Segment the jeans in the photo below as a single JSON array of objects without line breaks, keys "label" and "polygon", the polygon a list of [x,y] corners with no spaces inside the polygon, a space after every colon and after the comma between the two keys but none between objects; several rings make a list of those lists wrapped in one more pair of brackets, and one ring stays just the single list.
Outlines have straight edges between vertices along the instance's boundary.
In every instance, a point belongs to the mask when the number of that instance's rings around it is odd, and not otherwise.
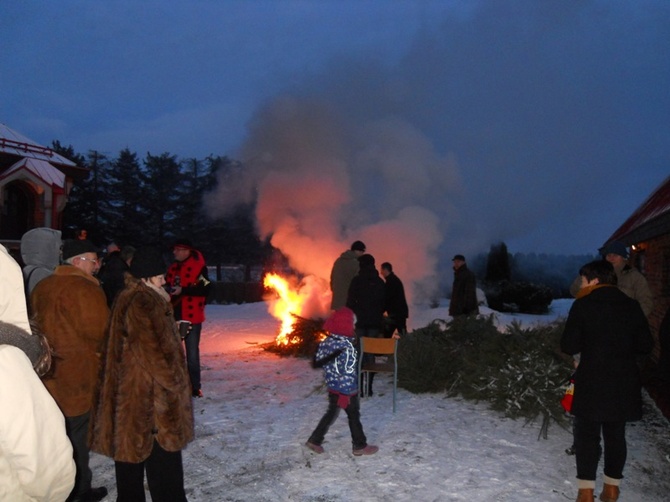
[{"label": "jeans", "polygon": [[190,332],[184,339],[187,363],[188,370],[191,382],[192,390],[193,393],[197,393],[201,388],[201,377],[200,358],[199,345],[202,327],[202,323],[192,324]]},{"label": "jeans", "polygon": [[574,418],[574,430],[576,453],[577,478],[584,480],[595,480],[597,468],[601,453],[600,440],[602,435],[604,446],[604,475],[614,479],[622,479],[627,455],[627,447],[625,437],[625,422],[595,422],[578,417]]},{"label": "jeans", "polygon": [[115,466],[117,490],[117,502],[145,502],[144,477],[145,470],[152,502],[183,502],[187,500],[185,495],[183,469],[181,451],[167,452],[155,441],[150,455],[145,461],[137,463],[115,462]]},{"label": "jeans", "polygon": [[71,417],[65,417],[66,432],[72,444],[73,450],[73,455],[76,467],[75,485],[71,493],[75,497],[83,495],[91,489],[92,473],[89,464],[89,447],[87,442],[90,417],[90,413],[88,412],[82,415]]},{"label": "jeans", "polygon": [[[350,396],[349,404],[345,410],[348,417],[348,421],[352,439],[353,449],[361,449],[367,447],[367,440],[360,421],[360,401],[358,395]],[[329,392],[328,395],[329,404],[326,412],[309,438],[309,442],[317,445],[321,445],[327,432],[338,416],[340,409],[337,404],[339,395],[334,393]]]}]

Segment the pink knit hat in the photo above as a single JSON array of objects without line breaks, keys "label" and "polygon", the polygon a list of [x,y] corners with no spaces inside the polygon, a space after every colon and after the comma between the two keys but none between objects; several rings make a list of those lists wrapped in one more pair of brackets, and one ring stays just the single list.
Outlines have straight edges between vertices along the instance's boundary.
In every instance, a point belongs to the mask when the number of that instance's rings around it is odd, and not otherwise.
[{"label": "pink knit hat", "polygon": [[354,312],[350,309],[346,307],[341,307],[341,308],[332,313],[330,317],[324,323],[323,328],[333,334],[351,337],[355,336],[354,324],[355,320]]}]

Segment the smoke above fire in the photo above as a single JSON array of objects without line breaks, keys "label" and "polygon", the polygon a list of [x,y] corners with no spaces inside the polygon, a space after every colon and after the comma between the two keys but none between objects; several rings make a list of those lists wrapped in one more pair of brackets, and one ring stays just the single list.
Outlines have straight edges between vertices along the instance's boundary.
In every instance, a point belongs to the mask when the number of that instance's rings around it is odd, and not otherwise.
[{"label": "smoke above fire", "polygon": [[457,166],[452,158],[438,154],[421,132],[402,119],[390,116],[366,122],[350,120],[322,100],[282,96],[270,102],[258,111],[250,125],[248,138],[238,153],[244,168],[237,178],[220,183],[207,199],[208,208],[213,215],[222,215],[239,203],[255,200],[258,231],[287,257],[292,268],[302,274],[315,277],[327,289],[333,261],[356,240],[362,240],[378,266],[383,262],[390,262],[405,285],[409,301],[424,301],[436,295],[438,284],[437,271],[438,251],[452,220],[457,218],[456,202],[462,190]]}]

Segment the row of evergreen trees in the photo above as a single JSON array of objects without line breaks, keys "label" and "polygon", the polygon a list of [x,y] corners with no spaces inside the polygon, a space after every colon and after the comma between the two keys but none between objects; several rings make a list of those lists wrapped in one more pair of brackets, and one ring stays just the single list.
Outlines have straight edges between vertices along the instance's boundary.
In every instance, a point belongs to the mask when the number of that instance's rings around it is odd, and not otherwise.
[{"label": "row of evergreen trees", "polygon": [[[597,258],[596,254],[570,255],[560,255],[540,253],[509,253],[506,243],[502,242],[491,245],[488,254],[482,253],[476,256],[472,261],[471,267],[485,290],[487,285],[506,283],[524,285],[523,289],[528,289],[527,285],[536,285],[547,289],[548,298],[566,298],[571,297],[569,289],[581,266]],[[519,294],[526,295],[522,290]]]},{"label": "row of evergreen trees", "polygon": [[75,152],[72,146],[65,147],[55,140],[52,147],[57,153],[90,170],[88,177],[75,180],[63,217],[64,237],[71,237],[77,229],[86,229],[89,239],[101,247],[112,241],[121,245],[130,244],[136,247],[142,245],[169,246],[176,238],[188,238],[203,251],[210,265],[232,263],[250,266],[261,263],[270,252],[269,244],[259,241],[255,229],[252,205],[241,206],[230,216],[214,218],[207,214],[203,205],[203,195],[216,186],[217,181],[234,175],[244,166],[228,157],[210,156],[204,159],[180,159],[168,153],[152,156],[149,152],[143,160],[128,149],[122,150],[115,159],[92,150],[85,156]]}]

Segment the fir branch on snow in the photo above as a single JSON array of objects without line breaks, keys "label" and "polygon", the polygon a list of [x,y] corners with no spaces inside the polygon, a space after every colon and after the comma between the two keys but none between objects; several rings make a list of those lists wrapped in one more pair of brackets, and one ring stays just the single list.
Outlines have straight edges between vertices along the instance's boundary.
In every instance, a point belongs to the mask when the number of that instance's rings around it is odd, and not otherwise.
[{"label": "fir branch on snow", "polygon": [[571,369],[568,362],[560,356],[558,348],[562,324],[523,329],[519,323],[513,323],[501,334],[494,325],[492,318],[478,317],[448,323],[436,322],[401,339],[399,349],[399,385],[413,392],[445,392],[449,396],[460,396],[469,400],[490,402],[491,408],[512,419],[525,418],[527,423],[542,420],[540,435],[546,438],[551,421],[567,428],[566,420],[560,404],[563,384]]}]

